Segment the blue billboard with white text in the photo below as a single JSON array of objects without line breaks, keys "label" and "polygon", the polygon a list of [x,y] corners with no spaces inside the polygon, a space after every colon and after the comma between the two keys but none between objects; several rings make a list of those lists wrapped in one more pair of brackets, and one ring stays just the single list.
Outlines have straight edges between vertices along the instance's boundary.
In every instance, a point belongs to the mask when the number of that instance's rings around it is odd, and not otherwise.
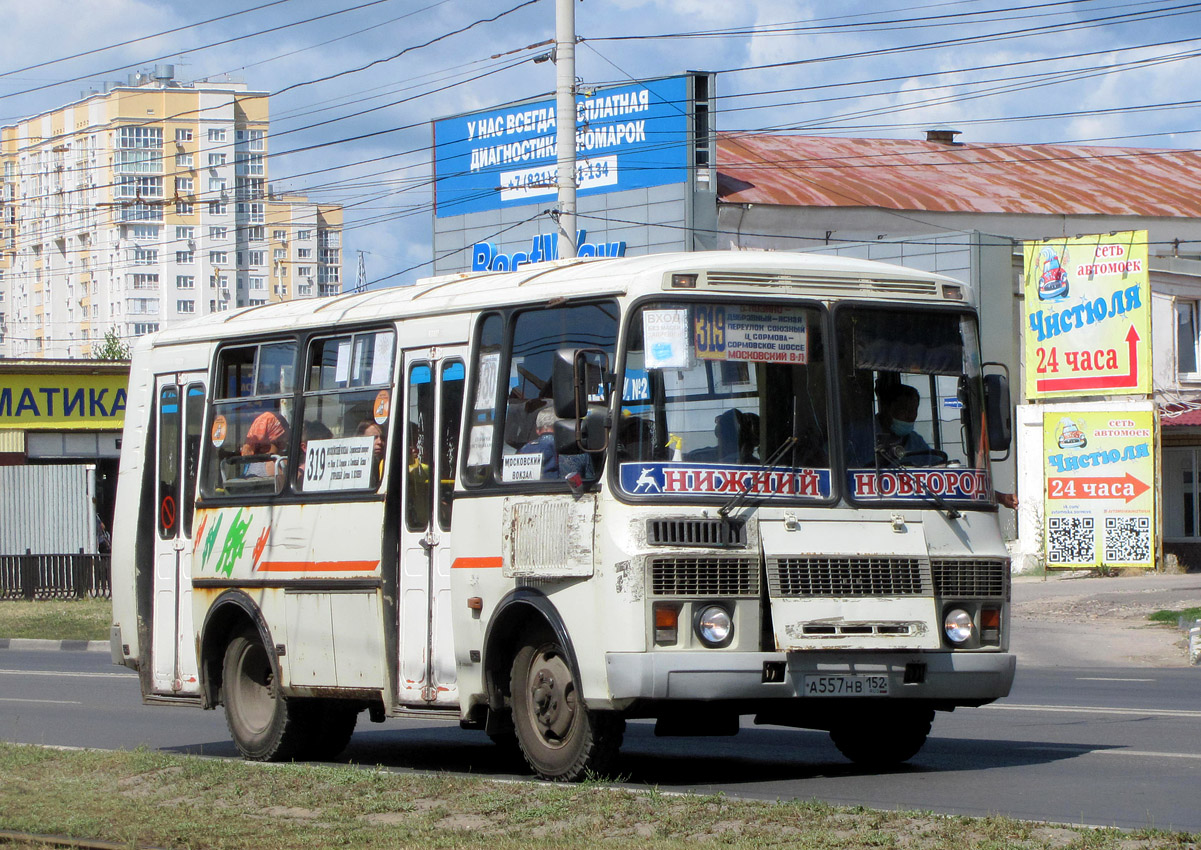
[{"label": "blue billboard with white text", "polygon": [[[554,98],[441,119],[434,124],[435,204],[438,218],[528,204],[553,202],[557,194],[557,130]],[[687,78],[680,76],[600,89],[587,96],[577,95],[576,169],[577,191],[580,196],[686,182],[688,150]]]}]

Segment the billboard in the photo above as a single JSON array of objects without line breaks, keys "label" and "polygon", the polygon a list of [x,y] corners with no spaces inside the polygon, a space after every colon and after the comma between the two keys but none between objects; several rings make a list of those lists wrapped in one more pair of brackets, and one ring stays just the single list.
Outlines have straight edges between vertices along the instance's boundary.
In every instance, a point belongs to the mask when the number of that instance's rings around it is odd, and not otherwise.
[{"label": "billboard", "polygon": [[127,373],[80,373],[39,371],[35,373],[7,372],[0,373],[0,429],[15,428],[28,430],[99,429],[121,429],[124,423],[128,378]]},{"label": "billboard", "polygon": [[1044,549],[1047,568],[1155,568],[1155,481],[1155,412],[1150,409],[1105,410],[1064,408],[1044,411],[1043,429],[1044,457]]},{"label": "billboard", "polygon": [[[553,97],[441,119],[434,123],[435,215],[439,218],[554,201],[557,194],[556,104]],[[598,89],[587,95],[577,95],[576,172],[578,196],[686,182],[688,173],[688,77],[680,76]]]},{"label": "billboard", "polygon": [[1073,396],[1148,394],[1152,391],[1150,320],[1151,309],[1145,230],[1023,243],[1025,287],[1024,291],[1025,387],[1027,400]]}]

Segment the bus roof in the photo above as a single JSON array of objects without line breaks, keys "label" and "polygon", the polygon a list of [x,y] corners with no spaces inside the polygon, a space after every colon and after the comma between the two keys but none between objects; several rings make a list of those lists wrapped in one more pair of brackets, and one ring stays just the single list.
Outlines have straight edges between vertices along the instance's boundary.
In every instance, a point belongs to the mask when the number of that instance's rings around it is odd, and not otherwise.
[{"label": "bus roof", "polygon": [[806,295],[810,297],[848,297],[943,301],[943,283],[957,288],[957,301],[968,300],[965,283],[945,276],[889,264],[830,255],[793,252],[745,251],[707,251],[654,254],[627,258],[584,258],[525,265],[515,271],[458,273],[420,280],[416,284],[322,298],[299,299],[216,313],[154,334],[151,346],[166,345],[317,326],[477,310],[497,306],[545,301],[552,298],[651,294],[670,289],[664,284],[670,274],[698,274],[698,285],[686,292],[707,292]]}]

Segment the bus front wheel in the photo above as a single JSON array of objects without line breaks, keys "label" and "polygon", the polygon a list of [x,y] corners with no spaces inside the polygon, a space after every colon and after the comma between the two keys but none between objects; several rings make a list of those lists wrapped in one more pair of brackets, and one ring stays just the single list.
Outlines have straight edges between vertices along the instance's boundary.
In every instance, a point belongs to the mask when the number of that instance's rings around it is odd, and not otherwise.
[{"label": "bus front wheel", "polygon": [[244,758],[259,761],[287,760],[297,754],[306,737],[299,704],[291,703],[277,691],[274,665],[257,632],[251,628],[234,637],[228,644],[224,655],[222,689],[226,720],[233,741]]},{"label": "bus front wheel", "polygon": [[853,713],[830,730],[831,739],[840,752],[857,765],[876,768],[888,768],[907,761],[920,751],[930,733],[934,710],[924,708],[898,709],[885,710],[884,715]]},{"label": "bus front wheel", "polygon": [[625,726],[624,719],[610,712],[598,712],[587,709],[580,694],[570,658],[555,639],[539,638],[527,642],[517,654],[513,663],[511,683],[513,721],[518,742],[527,762],[540,778],[555,781],[577,781],[589,775],[602,775],[608,771],[620,748]]}]

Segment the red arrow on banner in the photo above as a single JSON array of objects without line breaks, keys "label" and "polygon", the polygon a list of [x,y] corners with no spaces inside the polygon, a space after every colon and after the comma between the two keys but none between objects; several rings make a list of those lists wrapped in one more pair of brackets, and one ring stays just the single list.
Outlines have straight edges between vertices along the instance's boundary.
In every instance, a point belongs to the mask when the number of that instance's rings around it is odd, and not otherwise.
[{"label": "red arrow on banner", "polygon": [[1128,503],[1150,489],[1149,485],[1136,478],[1129,472],[1122,477],[1097,477],[1047,478],[1048,498],[1064,500],[1091,499],[1123,499]]},{"label": "red arrow on banner", "polygon": [[1112,375],[1089,377],[1044,378],[1036,380],[1036,392],[1048,392],[1074,390],[1124,388],[1136,388],[1138,384],[1138,367],[1137,344],[1141,338],[1133,324],[1125,338],[1128,350],[1129,366],[1126,375]]}]

